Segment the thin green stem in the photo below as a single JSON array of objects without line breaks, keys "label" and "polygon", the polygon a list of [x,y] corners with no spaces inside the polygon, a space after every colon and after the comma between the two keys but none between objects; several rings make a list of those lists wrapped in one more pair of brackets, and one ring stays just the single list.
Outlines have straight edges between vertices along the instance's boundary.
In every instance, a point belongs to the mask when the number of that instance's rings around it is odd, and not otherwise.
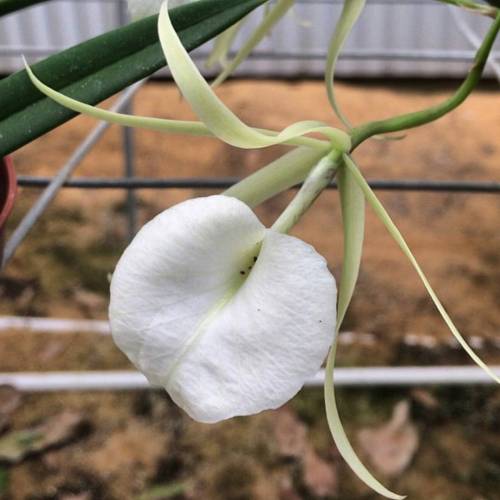
[{"label": "thin green stem", "polygon": [[455,6],[482,15],[488,16],[495,19],[497,9],[493,6],[480,3],[470,0],[437,0],[443,3]]},{"label": "thin green stem", "polygon": [[287,234],[291,229],[300,219],[326,187],[330,184],[335,174],[341,155],[339,151],[334,150],[329,154],[325,156],[312,168],[299,191],[293,199],[272,226],[272,230]]},{"label": "thin green stem", "polygon": [[419,126],[433,121],[448,113],[460,105],[469,95],[479,82],[490,52],[500,28],[500,11],[498,11],[496,16],[475,56],[474,63],[466,78],[455,94],[441,104],[419,111],[390,118],[385,120],[375,121],[354,128],[352,132],[352,150],[354,149],[367,139],[375,135],[401,131]]},{"label": "thin green stem", "polygon": [[230,188],[223,193],[224,195],[234,197],[242,201],[252,208],[280,193],[302,182],[306,178],[310,171],[320,160],[324,156],[328,154],[330,148],[328,145],[322,149],[315,149],[304,147],[296,148],[258,170]]}]

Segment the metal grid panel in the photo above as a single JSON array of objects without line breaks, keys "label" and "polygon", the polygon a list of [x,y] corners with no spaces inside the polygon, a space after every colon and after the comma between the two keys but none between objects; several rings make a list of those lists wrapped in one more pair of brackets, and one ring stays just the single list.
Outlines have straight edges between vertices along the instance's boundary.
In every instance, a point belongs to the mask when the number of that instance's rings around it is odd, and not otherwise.
[{"label": "metal grid panel", "polygon": [[[413,75],[434,77],[459,76],[464,74],[473,55],[467,42],[451,21],[448,6],[435,1],[423,0],[368,0],[367,7],[349,39],[338,67],[339,76],[390,76]],[[15,71],[22,67],[18,53],[24,53],[33,57],[43,57],[118,26],[123,22],[124,0],[55,0],[0,19],[0,73]],[[293,75],[320,76],[324,69],[324,56],[331,30],[340,12],[341,0],[299,0],[293,12],[283,19],[268,38],[262,42],[256,55],[242,65],[236,74],[264,76],[288,76]],[[470,26],[480,35],[489,22],[476,14],[464,13]],[[256,11],[237,38],[236,45],[240,44],[260,19],[261,13]],[[210,44],[194,53],[202,58]]]}]

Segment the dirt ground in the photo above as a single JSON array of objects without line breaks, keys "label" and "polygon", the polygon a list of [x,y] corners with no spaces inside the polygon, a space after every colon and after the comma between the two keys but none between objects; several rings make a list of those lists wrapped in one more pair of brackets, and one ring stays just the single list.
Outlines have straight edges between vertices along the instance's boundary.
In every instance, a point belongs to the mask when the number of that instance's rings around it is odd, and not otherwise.
[{"label": "dirt ground", "polygon": [[[85,424],[69,440],[14,464],[0,463],[0,499],[62,500],[183,498],[228,500],[336,498],[352,500],[378,498],[359,482],[340,459],[326,428],[321,389],[306,389],[282,410],[208,426],[195,423],[180,412],[163,393],[152,391],[129,393],[68,393],[24,395],[11,411],[0,393],[0,414],[5,413],[10,430],[24,430],[64,411],[73,411]],[[369,465],[389,486],[413,499],[500,499],[500,390],[487,387],[339,390],[339,405],[350,437]],[[68,189],[61,193],[30,235],[0,279],[0,315],[106,319],[108,276],[127,241],[124,192]],[[404,235],[457,325],[486,361],[500,363],[500,267],[499,196],[492,195],[380,192],[380,197]],[[339,366],[450,364],[469,363],[467,356],[457,348],[414,272],[376,218],[368,210],[365,249],[359,284],[341,336]],[[368,141],[355,152],[356,159],[368,179],[499,180],[500,94],[484,87],[455,112],[433,124],[409,132],[402,141]],[[136,131],[136,174],[143,177],[245,176],[285,152],[284,146],[257,151],[240,151],[212,139],[164,135],[148,131]],[[62,335],[1,330],[0,335],[0,371],[121,369],[131,367],[108,337],[85,333]],[[237,81],[224,85],[219,94],[242,119],[256,126],[278,129],[303,118],[336,123],[320,82]],[[443,100],[453,87],[419,83],[414,85],[338,84],[342,106],[354,123],[417,109]],[[96,122],[82,116],[14,154],[18,174],[53,175]],[[337,278],[342,260],[342,241],[338,195],[333,190],[324,194],[292,232],[312,244],[324,255]],[[172,85],[151,83],[140,91],[133,107],[136,114],[189,119],[193,117]],[[78,168],[76,176],[114,177],[122,174],[121,131],[113,126]],[[184,190],[137,191],[140,224],[160,211],[184,199],[213,192]],[[293,193],[285,193],[256,210],[266,225],[273,222]],[[36,198],[37,189],[21,189],[9,227],[13,228]],[[401,400],[409,410],[401,427],[380,429]],[[374,457],[363,444],[368,431],[383,437],[379,457]],[[391,457],[403,465],[390,469]],[[379,461],[385,450],[388,462]]]}]

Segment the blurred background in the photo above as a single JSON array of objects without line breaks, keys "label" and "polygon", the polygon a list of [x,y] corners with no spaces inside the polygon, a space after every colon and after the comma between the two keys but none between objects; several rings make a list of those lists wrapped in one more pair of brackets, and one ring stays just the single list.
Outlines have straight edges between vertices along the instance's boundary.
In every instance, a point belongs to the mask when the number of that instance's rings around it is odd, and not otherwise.
[{"label": "blurred background", "polygon": [[[162,391],[149,390],[111,340],[107,326],[108,276],[133,233],[155,214],[184,199],[220,192],[222,186],[251,173],[286,152],[285,146],[245,152],[208,138],[192,138],[140,130],[126,131],[114,126],[95,132],[96,121],[80,116],[12,154],[20,186],[7,229],[7,242],[52,177],[72,161],[77,186],[63,188],[19,244],[0,276],[0,446],[0,498],[40,500],[157,499],[376,499],[375,495],[357,479],[340,458],[327,429],[321,385],[307,386],[285,408],[214,425],[198,425],[182,413]],[[406,383],[390,367],[441,366],[454,378],[447,366],[470,364],[435,310],[417,276],[373,214],[368,210],[364,257],[358,287],[339,339],[339,367],[388,367],[380,376],[386,381],[374,384],[367,374],[358,386],[346,383],[337,391],[340,411],[352,443],[371,470],[391,488],[414,499],[500,499],[500,391],[494,386],[480,383],[463,369],[461,383],[423,383],[412,370]],[[403,141],[368,141],[356,151],[355,158],[368,179],[389,182],[379,194],[452,316],[477,353],[491,364],[500,364],[500,289],[499,174],[500,98],[494,68],[490,67],[482,84],[462,106],[439,121],[407,133]],[[481,38],[489,21],[464,12],[457,18],[447,6],[428,0],[371,0],[349,40],[338,67],[338,98],[344,111],[355,124],[426,107],[442,101],[454,91],[469,68],[474,52],[473,35]],[[248,124],[278,130],[295,121],[312,118],[340,126],[328,103],[322,77],[328,40],[342,4],[332,0],[300,1],[217,94]],[[32,62],[127,22],[126,4],[115,0],[67,0],[49,2],[0,19],[0,75],[19,70],[21,52]],[[342,234],[337,191],[326,191],[292,232],[323,253],[338,280],[342,261]],[[138,88],[124,109],[137,114],[167,118],[194,119],[165,70]],[[294,194],[291,190],[260,206],[256,212],[266,224],[272,224]],[[263,16],[258,10],[236,38],[237,48]],[[201,68],[210,48],[209,43],[193,53]],[[44,372],[59,372],[57,377],[43,377]],[[126,190],[126,181],[142,188]]]}]

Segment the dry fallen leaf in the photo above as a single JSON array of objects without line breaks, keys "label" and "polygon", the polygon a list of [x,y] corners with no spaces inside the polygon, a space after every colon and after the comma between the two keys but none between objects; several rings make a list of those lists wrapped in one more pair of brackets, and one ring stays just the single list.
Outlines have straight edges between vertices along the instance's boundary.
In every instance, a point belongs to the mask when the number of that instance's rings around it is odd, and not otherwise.
[{"label": "dry fallen leaf", "polygon": [[292,477],[288,474],[284,474],[279,481],[279,500],[301,500],[301,498],[295,490]]},{"label": "dry fallen leaf", "polygon": [[409,418],[410,406],[408,401],[401,401],[394,407],[392,416],[388,423],[373,429],[362,429],[358,434],[358,438],[361,446],[375,467],[382,473],[388,476],[396,476],[403,472],[410,463],[418,447],[419,441],[418,431]]},{"label": "dry fallen leaf", "polygon": [[273,420],[274,424],[274,430],[278,451],[281,456],[287,458],[299,458],[304,457],[307,446],[307,431],[306,427],[289,408],[285,407],[276,412]]},{"label": "dry fallen leaf", "polygon": [[[337,492],[338,483],[337,470],[335,465],[322,459],[316,452],[308,439],[307,427],[297,417],[291,410],[286,407],[276,412],[274,421],[275,429],[275,434],[278,450],[282,457],[295,459],[299,463],[302,474],[303,485],[316,497],[335,496]],[[284,497],[288,498],[292,498],[295,493],[291,486]]]},{"label": "dry fallen leaf", "polygon": [[21,393],[14,388],[9,386],[0,386],[0,433],[4,431],[8,427],[11,414],[19,407],[22,398]]},{"label": "dry fallen leaf", "polygon": [[82,289],[77,289],[73,291],[73,298],[80,307],[82,311],[86,316],[91,317],[95,317],[96,312],[101,311],[106,308],[107,303],[106,299],[99,294]]},{"label": "dry fallen leaf", "polygon": [[309,445],[303,461],[303,480],[308,490],[318,497],[327,497],[336,496],[338,488],[338,482],[337,469],[335,465],[320,458],[313,448]]},{"label": "dry fallen leaf", "polygon": [[11,463],[18,463],[23,460],[26,456],[41,452],[47,449],[64,444],[79,436],[79,435],[86,425],[86,420],[79,414],[74,412],[66,411],[47,419],[39,425],[26,429],[10,432],[4,435],[0,440],[0,461]]},{"label": "dry fallen leaf", "polygon": [[77,493],[73,494],[69,493],[67,494],[63,494],[63,495],[59,497],[58,496],[59,500],[92,500],[92,494],[89,492],[80,492],[82,493]]},{"label": "dry fallen leaf", "polygon": [[430,391],[418,388],[414,388],[410,393],[413,400],[418,403],[425,408],[429,410],[435,410],[439,408],[439,401],[435,397]]},{"label": "dry fallen leaf", "polygon": [[64,343],[59,340],[53,340],[46,343],[42,350],[39,352],[38,357],[42,363],[46,363],[50,361],[64,353],[67,348]]}]

